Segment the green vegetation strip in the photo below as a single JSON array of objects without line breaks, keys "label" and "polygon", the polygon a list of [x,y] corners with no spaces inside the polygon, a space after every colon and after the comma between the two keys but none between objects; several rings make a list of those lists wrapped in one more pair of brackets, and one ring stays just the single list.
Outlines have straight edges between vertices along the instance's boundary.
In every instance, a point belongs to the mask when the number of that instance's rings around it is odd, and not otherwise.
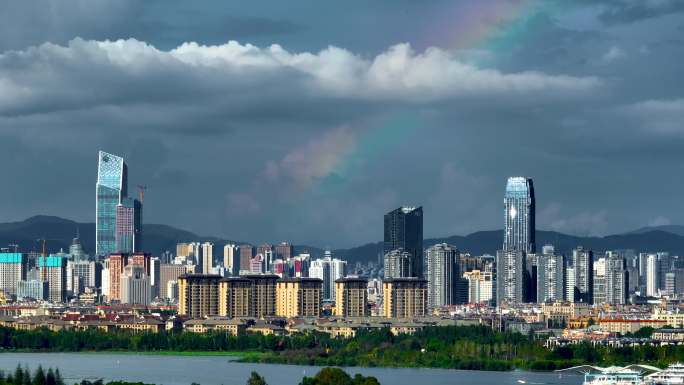
[{"label": "green vegetation strip", "polygon": [[139,354],[197,355],[222,355],[235,357],[237,361],[248,362],[350,367],[421,367],[502,371],[516,369],[547,371],[583,364],[608,366],[635,363],[649,364],[663,367],[673,362],[684,361],[684,346],[644,346],[615,348],[596,346],[586,343],[551,349],[544,348],[542,340],[512,332],[499,332],[485,326],[447,326],[426,328],[413,335],[392,335],[388,329],[362,331],[351,339],[335,339],[324,333],[295,334],[288,336],[264,336],[256,333],[234,336],[224,333],[207,333],[201,334],[185,332],[135,333],[125,331],[110,333],[99,331],[65,331],[53,332],[46,329],[24,331],[0,327],[0,347],[7,351],[67,352],[97,352],[119,353],[123,351]]}]

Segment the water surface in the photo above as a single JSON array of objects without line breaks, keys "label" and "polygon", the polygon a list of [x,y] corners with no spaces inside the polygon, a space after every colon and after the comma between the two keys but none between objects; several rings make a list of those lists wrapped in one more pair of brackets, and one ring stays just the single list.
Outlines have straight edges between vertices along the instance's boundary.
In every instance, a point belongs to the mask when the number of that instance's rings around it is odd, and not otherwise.
[{"label": "water surface", "polygon": [[[125,354],[91,353],[0,353],[0,368],[6,372],[14,369],[18,363],[34,368],[41,364],[44,368],[59,368],[68,385],[83,379],[93,379],[139,381],[160,385],[189,385],[194,382],[203,385],[244,385],[251,372],[255,371],[264,376],[269,385],[298,385],[304,375],[313,376],[321,368],[305,366],[245,363],[233,362],[233,358],[225,356],[164,356]],[[344,369],[350,374],[359,373],[376,377],[384,385],[533,385],[557,384],[562,385],[578,385],[582,383],[582,377],[574,375],[559,375],[555,373],[534,373],[521,371],[505,372],[497,372],[432,369],[355,368]]]}]

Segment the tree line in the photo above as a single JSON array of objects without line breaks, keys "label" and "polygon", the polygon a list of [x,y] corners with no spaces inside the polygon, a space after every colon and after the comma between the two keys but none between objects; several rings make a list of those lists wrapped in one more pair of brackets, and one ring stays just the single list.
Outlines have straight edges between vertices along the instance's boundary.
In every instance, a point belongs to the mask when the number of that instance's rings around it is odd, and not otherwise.
[{"label": "tree line", "polygon": [[[0,370],[0,385],[65,385],[64,381],[59,370],[50,368],[46,371],[40,366],[32,373],[25,367],[18,365],[14,372],[6,374]],[[375,377],[366,377],[357,373],[353,378],[344,371],[338,368],[332,368],[328,367],[321,370],[313,377],[304,377],[299,385],[381,385]],[[113,381],[105,382],[101,379],[93,381],[84,379],[79,383],[73,385],[155,385],[141,382]],[[245,385],[268,385],[264,378],[256,372],[252,372]],[[190,385],[200,385],[195,382]]]},{"label": "tree line", "polygon": [[43,329],[28,331],[0,327],[0,348],[18,351],[129,351],[142,352],[171,351],[254,352],[259,354],[246,354],[240,359],[250,362],[277,363],[323,366],[406,367],[426,367],[480,370],[511,370],[515,368],[533,370],[553,370],[581,364],[618,365],[641,363],[662,366],[684,360],[684,346],[644,346],[615,348],[593,345],[586,343],[551,349],[544,348],[543,340],[513,332],[500,332],[483,326],[453,326],[427,327],[413,334],[394,335],[386,328],[358,332],[356,336],[348,339],[334,338],[325,333],[314,332],[280,336],[266,336],[251,333],[235,336],[223,332],[195,333],[176,331],[148,333],[61,330],[56,332]]}]

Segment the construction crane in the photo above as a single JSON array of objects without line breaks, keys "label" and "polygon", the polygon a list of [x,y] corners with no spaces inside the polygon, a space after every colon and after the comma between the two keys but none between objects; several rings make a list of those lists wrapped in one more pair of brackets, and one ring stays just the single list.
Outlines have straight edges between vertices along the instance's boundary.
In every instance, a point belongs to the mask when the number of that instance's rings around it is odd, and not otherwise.
[{"label": "construction crane", "polygon": [[144,200],[145,192],[147,190],[147,186],[145,185],[137,185],[138,190],[139,194],[139,199],[142,205],[143,202],[144,204]]},{"label": "construction crane", "polygon": [[[56,241],[62,241],[62,239],[50,239],[43,237],[35,240],[38,242],[40,242],[41,246],[40,256],[41,256],[43,263],[44,264],[45,264],[47,256],[46,242],[47,240]],[[44,278],[43,268],[40,263],[40,259],[38,263],[39,273],[39,279],[44,280],[46,280],[45,276]]]}]

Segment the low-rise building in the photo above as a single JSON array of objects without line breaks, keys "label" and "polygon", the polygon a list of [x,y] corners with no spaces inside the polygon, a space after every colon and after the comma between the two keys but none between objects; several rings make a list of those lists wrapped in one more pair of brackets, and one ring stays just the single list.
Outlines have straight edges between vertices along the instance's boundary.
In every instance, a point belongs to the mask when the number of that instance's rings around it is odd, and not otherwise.
[{"label": "low-rise building", "polygon": [[226,332],[234,336],[244,334],[246,327],[246,323],[239,319],[223,317],[211,317],[204,319],[191,319],[184,322],[183,325],[184,330],[195,333],[204,333],[212,331],[217,331]]}]

